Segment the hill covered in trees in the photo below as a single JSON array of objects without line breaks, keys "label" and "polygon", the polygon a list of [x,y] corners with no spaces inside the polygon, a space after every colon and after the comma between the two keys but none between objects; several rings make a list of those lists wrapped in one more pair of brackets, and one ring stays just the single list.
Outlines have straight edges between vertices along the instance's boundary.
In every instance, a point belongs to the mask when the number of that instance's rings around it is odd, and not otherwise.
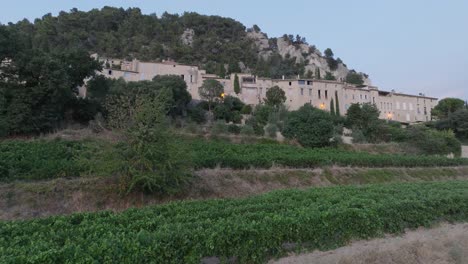
[{"label": "hill covered in trees", "polygon": [[278,38],[270,38],[256,26],[248,29],[241,23],[230,18],[203,15],[187,12],[182,15],[165,13],[160,16],[154,14],[144,15],[139,8],[126,8],[105,7],[100,10],[96,9],[86,12],[73,9],[68,12],[61,11],[57,17],[47,14],[33,22],[26,20],[4,26],[20,35],[22,45],[48,52],[79,49],[109,57],[120,58],[135,58],[146,61],[158,61],[170,59],[181,63],[194,64],[206,69],[208,73],[214,73],[221,76],[231,72],[249,72],[265,77],[279,78],[284,75],[287,77],[296,76],[344,80],[348,78],[351,82],[358,75],[365,77],[357,79],[357,84],[364,82],[367,76],[350,71],[339,58],[335,59],[332,51],[328,48],[323,56],[315,47],[308,44],[305,38],[286,34]]}]

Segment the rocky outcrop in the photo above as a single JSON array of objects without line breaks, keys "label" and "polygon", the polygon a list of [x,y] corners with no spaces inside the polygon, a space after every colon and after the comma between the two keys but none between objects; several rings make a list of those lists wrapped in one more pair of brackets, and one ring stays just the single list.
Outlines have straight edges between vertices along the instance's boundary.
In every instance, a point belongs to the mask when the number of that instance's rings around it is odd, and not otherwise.
[{"label": "rocky outcrop", "polygon": [[186,29],[181,36],[181,40],[183,44],[190,46],[194,45],[193,44],[193,39],[195,35],[195,33],[193,29]]},{"label": "rocky outcrop", "polygon": [[[253,40],[257,48],[259,56],[264,59],[267,59],[276,52],[284,58],[295,58],[296,63],[305,63],[305,72],[311,71],[314,75],[318,69],[322,78],[328,72],[332,73],[338,81],[344,81],[347,75],[350,71],[345,64],[339,63],[336,70],[331,70],[326,59],[316,47],[305,44],[293,44],[287,39],[281,37],[274,39],[269,39],[265,33],[251,29],[249,29],[247,33],[247,37]],[[364,81],[366,85],[371,85],[370,79],[365,77],[363,73],[362,73]],[[271,42],[275,42],[276,45],[270,45]]]}]

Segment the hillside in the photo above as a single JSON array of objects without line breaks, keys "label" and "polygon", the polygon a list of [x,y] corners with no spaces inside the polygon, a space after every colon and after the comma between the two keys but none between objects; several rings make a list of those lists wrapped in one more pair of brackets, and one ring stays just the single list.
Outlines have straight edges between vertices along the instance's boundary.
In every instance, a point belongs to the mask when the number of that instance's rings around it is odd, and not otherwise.
[{"label": "hillside", "polygon": [[[214,73],[222,76],[230,72],[249,72],[265,77],[279,78],[283,76],[289,77],[296,76],[344,80],[350,71],[339,58],[335,59],[332,53],[323,54],[313,45],[309,45],[303,37],[286,35],[276,38],[269,38],[258,26],[248,29],[241,23],[233,19],[216,16],[209,16],[186,12],[182,15],[164,13],[159,17],[154,14],[144,15],[139,8],[126,8],[105,7],[100,10],[96,9],[86,12],[73,9],[69,12],[62,12],[57,16],[47,14],[32,23],[26,20],[5,26],[18,31],[24,45],[47,52],[80,49],[110,57],[123,58],[135,58],[148,61],[159,61],[169,59],[188,64],[195,64],[207,70],[208,73]],[[363,74],[366,83],[370,82]]]}]

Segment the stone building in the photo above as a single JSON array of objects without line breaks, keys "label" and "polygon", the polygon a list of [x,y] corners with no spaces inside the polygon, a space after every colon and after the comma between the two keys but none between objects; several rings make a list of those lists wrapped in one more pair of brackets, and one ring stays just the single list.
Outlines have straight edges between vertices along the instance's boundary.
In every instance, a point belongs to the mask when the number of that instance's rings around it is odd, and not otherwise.
[{"label": "stone building", "polygon": [[398,121],[404,123],[412,123],[423,122],[431,120],[431,111],[437,104],[437,98],[429,97],[422,94],[418,95],[401,94],[394,91],[382,91],[374,86],[368,86],[360,87],[342,82],[311,79],[303,79],[299,77],[295,79],[276,79],[262,78],[249,74],[237,74],[241,90],[239,94],[234,93],[234,85],[235,73],[224,79],[212,74],[208,74],[196,66],[179,64],[173,61],[155,62],[125,61],[113,59],[100,59],[106,67],[101,74],[110,78],[122,78],[127,81],[151,80],[158,75],[178,75],[187,83],[187,88],[193,99],[200,100],[198,89],[206,79],[217,79],[224,87],[225,94],[237,97],[247,104],[252,105],[257,105],[265,99],[267,90],[272,87],[277,86],[284,90],[287,98],[285,103],[290,110],[295,110],[307,103],[324,110],[330,110],[330,104],[338,102],[339,111],[342,116],[346,113],[352,103],[370,103],[375,104],[381,113],[379,118]]}]

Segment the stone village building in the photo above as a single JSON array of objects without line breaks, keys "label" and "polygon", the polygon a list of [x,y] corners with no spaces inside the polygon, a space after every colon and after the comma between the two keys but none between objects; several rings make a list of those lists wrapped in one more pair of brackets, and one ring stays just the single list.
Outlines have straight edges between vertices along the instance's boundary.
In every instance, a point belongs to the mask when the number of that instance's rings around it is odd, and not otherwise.
[{"label": "stone village building", "polygon": [[[398,121],[402,123],[413,123],[431,121],[431,111],[437,104],[437,98],[428,97],[422,94],[418,95],[412,95],[394,92],[382,91],[374,86],[359,87],[343,82],[300,78],[294,79],[277,79],[263,78],[248,74],[238,74],[241,91],[238,95],[234,91],[234,82],[235,74],[231,74],[229,78],[223,79],[199,69],[197,66],[179,64],[172,61],[166,61],[158,63],[152,62],[142,62],[135,59],[131,61],[126,61],[114,59],[100,59],[106,66],[101,74],[109,78],[122,78],[127,81],[151,80],[158,75],[179,75],[187,84],[187,88],[193,99],[200,99],[198,89],[206,79],[216,79],[223,85],[225,94],[237,97],[247,104],[252,105],[257,105],[265,99],[267,90],[274,86],[278,86],[285,91],[287,99],[285,103],[290,110],[295,110],[308,103],[323,110],[330,110],[330,105],[332,98],[335,103],[338,97],[340,114],[344,115],[351,104],[356,103],[370,103],[375,104],[381,113],[379,118]],[[85,90],[81,90],[83,94],[85,97]]]}]

